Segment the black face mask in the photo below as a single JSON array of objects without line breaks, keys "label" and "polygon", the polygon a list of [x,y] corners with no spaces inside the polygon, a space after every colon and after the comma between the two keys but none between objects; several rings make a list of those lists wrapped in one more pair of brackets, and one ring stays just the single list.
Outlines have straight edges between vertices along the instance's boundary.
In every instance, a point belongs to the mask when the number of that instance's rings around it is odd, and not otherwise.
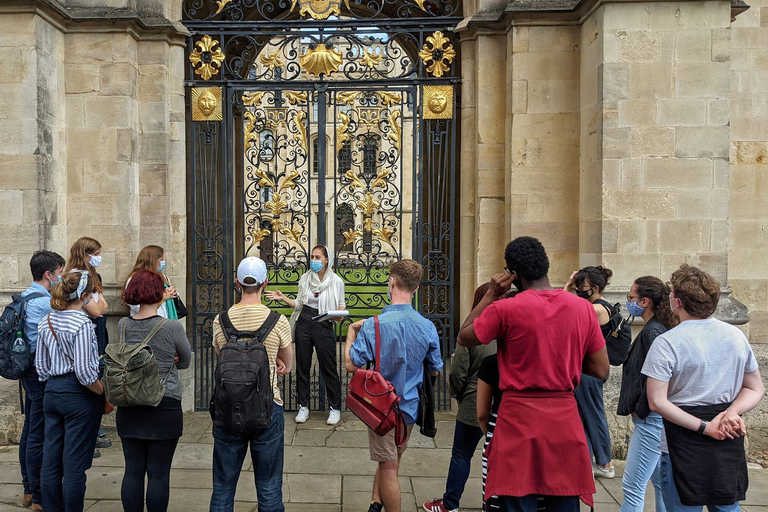
[{"label": "black face mask", "polygon": [[591,289],[585,291],[581,290],[576,290],[576,295],[581,298],[588,300],[594,293],[595,292]]}]

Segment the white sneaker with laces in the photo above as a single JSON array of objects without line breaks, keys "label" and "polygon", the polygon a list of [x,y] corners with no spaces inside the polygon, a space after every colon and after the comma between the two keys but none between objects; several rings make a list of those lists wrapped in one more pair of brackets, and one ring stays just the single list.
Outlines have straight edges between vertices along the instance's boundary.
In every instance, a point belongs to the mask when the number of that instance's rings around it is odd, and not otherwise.
[{"label": "white sneaker with laces", "polygon": [[308,419],[310,415],[310,411],[308,407],[300,406],[300,408],[295,420],[296,423],[305,423]]},{"label": "white sneaker with laces", "polygon": [[331,408],[329,414],[327,421],[328,426],[329,425],[335,425],[339,423],[340,419],[340,411]]}]

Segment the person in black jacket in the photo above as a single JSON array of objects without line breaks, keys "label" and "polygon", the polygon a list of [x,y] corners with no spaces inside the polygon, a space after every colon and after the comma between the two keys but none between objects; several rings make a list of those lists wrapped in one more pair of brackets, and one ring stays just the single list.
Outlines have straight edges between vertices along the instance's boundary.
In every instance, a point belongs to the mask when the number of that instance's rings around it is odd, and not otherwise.
[{"label": "person in black jacket", "polygon": [[634,427],[628,451],[625,470],[622,481],[624,496],[620,512],[642,512],[644,504],[645,491],[649,478],[652,482],[655,490],[657,512],[665,512],[659,476],[660,440],[663,427],[661,415],[651,412],[646,391],[646,378],[641,372],[647,354],[656,337],[678,324],[678,320],[671,310],[669,304],[669,289],[658,277],[644,276],[635,280],[627,297],[627,310],[631,315],[642,317],[645,325],[634,341],[622,369],[622,379],[617,414],[624,416],[631,415]]}]

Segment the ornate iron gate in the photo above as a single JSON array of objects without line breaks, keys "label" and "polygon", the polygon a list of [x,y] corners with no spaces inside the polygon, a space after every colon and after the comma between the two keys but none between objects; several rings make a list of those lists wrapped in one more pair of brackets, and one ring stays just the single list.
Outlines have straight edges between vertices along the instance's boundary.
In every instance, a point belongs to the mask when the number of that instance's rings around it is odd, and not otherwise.
[{"label": "ornate iron gate", "polygon": [[[215,315],[234,301],[234,269],[240,258],[253,255],[268,261],[270,288],[293,294],[300,276],[307,270],[310,248],[323,243],[335,252],[336,272],[344,279],[350,318],[336,328],[341,342],[351,321],[377,313],[386,303],[388,264],[402,258],[414,258],[425,266],[425,280],[417,295],[418,309],[437,325],[444,358],[452,353],[455,335],[455,219],[457,162],[458,62],[452,30],[461,18],[459,0],[344,0],[227,0],[186,0],[183,20],[191,33],[188,44],[187,97],[190,106],[188,122],[190,279],[192,294],[190,324],[195,354],[195,408],[208,408],[215,362],[211,346],[211,326]],[[324,386],[313,368],[312,408],[324,408]],[[297,408],[293,380],[285,377],[281,383],[287,410]],[[444,374],[438,381],[438,409],[451,407]],[[343,370],[343,343],[338,343],[338,363],[343,385],[348,381]]]}]

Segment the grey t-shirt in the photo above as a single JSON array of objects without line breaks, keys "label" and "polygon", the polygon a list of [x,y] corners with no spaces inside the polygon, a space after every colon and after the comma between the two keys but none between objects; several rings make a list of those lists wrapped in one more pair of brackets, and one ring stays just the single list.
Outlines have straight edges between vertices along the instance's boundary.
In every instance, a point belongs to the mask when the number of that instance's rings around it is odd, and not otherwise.
[{"label": "grey t-shirt", "polygon": [[[711,318],[703,320],[689,320],[658,336],[651,346],[642,369],[643,375],[669,383],[668,398],[673,404],[690,406],[711,405],[732,402],[742,388],[744,374],[758,370],[758,365],[748,340],[739,329],[716,319]],[[666,436],[662,435],[660,446],[662,452],[667,452]]]},{"label": "grey t-shirt", "polygon": [[[182,396],[178,369],[184,369],[189,367],[191,358],[191,348],[182,324],[177,320],[167,320],[148,343],[152,350],[158,363],[159,375],[161,379],[168,375],[165,385],[165,397],[181,400]],[[118,322],[118,332],[125,323],[125,343],[130,344],[141,343],[153,328],[156,322],[162,320],[158,315],[145,319],[123,318]],[[179,358],[178,363],[174,363],[174,358],[177,354]]]}]

